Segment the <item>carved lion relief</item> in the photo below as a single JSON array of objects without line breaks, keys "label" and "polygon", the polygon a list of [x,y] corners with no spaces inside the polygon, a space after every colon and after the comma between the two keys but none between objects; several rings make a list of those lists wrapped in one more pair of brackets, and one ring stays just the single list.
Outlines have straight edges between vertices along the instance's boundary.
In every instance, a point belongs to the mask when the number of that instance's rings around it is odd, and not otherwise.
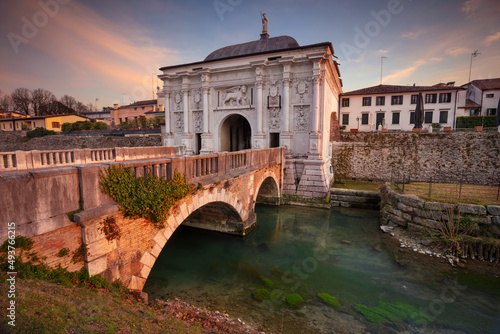
[{"label": "carved lion relief", "polygon": [[247,86],[243,85],[241,86],[237,86],[226,89],[226,90],[222,97],[222,106],[238,106],[247,105],[249,104],[249,100],[247,97]]},{"label": "carved lion relief", "polygon": [[279,132],[280,130],[280,123],[281,115],[280,108],[269,108],[268,110],[269,130],[275,132]]}]

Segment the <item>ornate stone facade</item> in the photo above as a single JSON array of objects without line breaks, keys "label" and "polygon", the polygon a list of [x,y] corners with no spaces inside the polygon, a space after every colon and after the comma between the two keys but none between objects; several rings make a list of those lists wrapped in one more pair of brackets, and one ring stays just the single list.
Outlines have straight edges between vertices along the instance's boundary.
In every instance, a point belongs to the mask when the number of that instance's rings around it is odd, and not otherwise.
[{"label": "ornate stone facade", "polygon": [[[257,149],[279,146],[287,147],[287,174],[284,181],[294,184],[288,188],[291,194],[305,194],[320,197],[327,197],[329,184],[333,177],[331,170],[330,130],[336,128],[331,125],[331,113],[338,113],[338,97],[342,89],[338,65],[333,58],[333,48],[329,42],[300,47],[293,38],[286,36],[277,37],[261,36],[261,40],[231,46],[214,51],[203,62],[164,67],[159,78],[164,82],[159,98],[164,100],[166,118],[163,143],[171,145],[185,145],[187,154],[205,154],[250,148]],[[320,174],[324,187],[320,189],[308,181],[300,179],[305,170],[307,175]],[[307,165],[304,160],[315,160]]]}]

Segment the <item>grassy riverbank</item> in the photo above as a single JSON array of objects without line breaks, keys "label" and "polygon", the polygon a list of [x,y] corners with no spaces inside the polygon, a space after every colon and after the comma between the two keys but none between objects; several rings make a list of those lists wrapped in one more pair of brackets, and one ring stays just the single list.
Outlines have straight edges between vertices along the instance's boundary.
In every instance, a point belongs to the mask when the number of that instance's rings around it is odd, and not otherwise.
[{"label": "grassy riverbank", "polygon": [[[89,278],[84,269],[77,274],[68,273],[63,270],[51,270],[42,265],[36,266],[22,264],[18,271],[22,276],[15,279],[15,298],[10,298],[9,293],[13,286],[7,283],[7,276],[4,270],[0,276],[0,307],[5,310],[11,300],[15,300],[15,327],[8,324],[12,319],[7,318],[4,311],[0,326],[0,333],[83,333],[144,333],[148,334],[165,333],[187,334],[196,333],[253,333],[254,331],[238,321],[229,319],[226,315],[198,309],[177,300],[172,302],[153,301],[147,304],[135,294],[128,291],[118,284],[108,284],[98,276]],[[39,276],[45,279],[34,279],[25,277]]]}]

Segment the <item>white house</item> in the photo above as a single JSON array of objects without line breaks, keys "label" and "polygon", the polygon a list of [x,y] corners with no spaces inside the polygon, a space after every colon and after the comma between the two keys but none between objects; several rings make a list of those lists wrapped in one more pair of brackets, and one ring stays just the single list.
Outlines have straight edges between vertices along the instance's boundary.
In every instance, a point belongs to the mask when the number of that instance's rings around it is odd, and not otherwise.
[{"label": "white house", "polygon": [[457,116],[489,116],[496,115],[498,104],[500,97],[500,78],[491,79],[475,80],[462,86],[463,90],[459,93]]},{"label": "white house", "polygon": [[334,59],[334,51],[330,42],[301,46],[290,36],[268,37],[267,24],[263,26],[263,30],[259,40],[224,47],[213,52],[200,62],[162,67],[159,77],[163,82],[163,87],[158,93],[158,99],[164,100],[165,114],[164,145],[185,145],[187,154],[209,154],[213,152],[233,151],[277,147],[286,147],[285,193],[303,196],[326,197],[333,174],[331,166],[331,147],[330,138],[332,122],[336,122],[339,95],[343,90],[337,63]]},{"label": "white house", "polygon": [[415,86],[379,85],[348,92],[341,94],[339,123],[348,131],[374,131],[380,129],[411,131],[414,126],[414,115],[417,97],[419,93],[423,94],[425,111],[423,128],[429,127],[433,123],[440,123],[442,127],[453,127],[457,103],[457,93],[463,90],[463,88],[454,86],[454,81],[446,84],[439,84],[431,86]]}]

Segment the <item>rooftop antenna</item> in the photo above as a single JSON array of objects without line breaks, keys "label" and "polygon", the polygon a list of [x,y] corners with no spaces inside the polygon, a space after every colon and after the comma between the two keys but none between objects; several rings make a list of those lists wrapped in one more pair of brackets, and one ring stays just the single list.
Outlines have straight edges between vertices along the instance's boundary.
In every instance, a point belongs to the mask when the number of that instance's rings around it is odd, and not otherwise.
[{"label": "rooftop antenna", "polygon": [[471,77],[471,73],[472,63],[473,58],[477,57],[477,56],[482,53],[478,53],[478,50],[476,50],[472,53],[471,54],[470,66],[469,73],[469,78],[468,82],[470,82]]},{"label": "rooftop antenna", "polygon": [[383,59],[388,57],[382,56],[381,57],[381,68],[380,81],[380,85],[382,84],[382,80],[383,64]]}]

